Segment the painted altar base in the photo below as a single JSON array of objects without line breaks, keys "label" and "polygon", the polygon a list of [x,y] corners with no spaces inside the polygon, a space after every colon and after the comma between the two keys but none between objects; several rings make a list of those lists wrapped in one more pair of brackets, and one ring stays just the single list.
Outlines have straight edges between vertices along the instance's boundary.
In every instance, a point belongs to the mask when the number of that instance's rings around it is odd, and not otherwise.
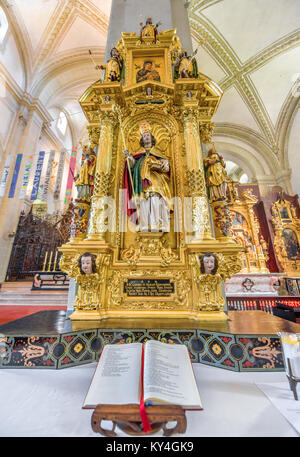
[{"label": "painted altar base", "polygon": [[277,333],[285,331],[299,333],[300,325],[274,316],[262,311],[228,311],[228,321],[218,322],[199,322],[186,319],[109,319],[102,321],[71,321],[65,311],[49,310],[36,313],[0,326],[1,344],[0,368],[34,368],[61,369],[98,361],[105,344],[124,344],[144,341],[151,339],[172,344],[183,344],[187,346],[192,362],[199,363],[234,371],[284,371],[280,339]]}]

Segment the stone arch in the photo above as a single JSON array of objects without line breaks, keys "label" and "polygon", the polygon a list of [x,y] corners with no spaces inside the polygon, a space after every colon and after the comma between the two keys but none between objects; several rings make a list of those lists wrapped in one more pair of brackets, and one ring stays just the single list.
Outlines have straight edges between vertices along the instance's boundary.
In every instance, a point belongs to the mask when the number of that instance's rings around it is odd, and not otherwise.
[{"label": "stone arch", "polygon": [[291,133],[298,110],[300,107],[300,97],[294,97],[292,90],[287,97],[281,109],[276,127],[278,139],[278,144],[280,145],[281,153],[281,161],[285,169],[289,169],[291,166],[289,158],[289,142]]},{"label": "stone arch", "polygon": [[278,159],[267,144],[260,135],[250,129],[235,125],[217,124],[216,125],[213,139],[215,143],[222,143],[223,148],[228,152],[228,157],[226,154],[225,158],[231,159],[250,172],[249,176],[256,178],[268,176],[270,181],[276,182],[276,176],[282,169]]},{"label": "stone arch", "polygon": [[[91,64],[89,57],[85,49],[78,49],[80,48],[59,54],[53,62],[43,68],[43,70],[36,79],[31,92],[34,97],[40,97],[41,95],[48,85],[65,73],[70,70],[74,72],[74,78],[78,83],[78,79],[89,79],[87,84],[91,84],[94,82],[92,77],[93,73],[87,71],[82,74],[82,66],[88,69],[90,68]],[[102,64],[104,54],[104,48],[97,48],[97,53],[96,55]],[[97,78],[97,73],[95,73],[95,81]]]},{"label": "stone arch", "polygon": [[[6,16],[9,26],[6,36],[5,41],[8,41],[10,35],[12,36],[17,50],[18,56],[22,65],[23,80],[20,88],[27,91],[29,78],[30,76],[31,62],[30,45],[28,41],[27,36],[23,27],[21,26],[19,21],[15,14],[14,10],[7,5],[2,2],[1,6]],[[14,74],[12,72],[11,77],[14,78]]]}]

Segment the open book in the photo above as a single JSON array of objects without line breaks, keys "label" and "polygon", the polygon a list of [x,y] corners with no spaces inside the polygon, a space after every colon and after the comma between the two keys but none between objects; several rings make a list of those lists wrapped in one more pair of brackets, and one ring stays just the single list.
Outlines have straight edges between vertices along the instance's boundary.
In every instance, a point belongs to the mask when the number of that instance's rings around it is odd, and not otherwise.
[{"label": "open book", "polygon": [[179,405],[186,409],[202,409],[201,402],[187,346],[167,344],[152,340],[148,340],[145,344],[137,343],[118,345],[106,345],[103,350],[88,392],[84,402],[83,408],[96,408],[97,404],[140,404],[142,394],[145,405],[150,404],[154,405],[165,404]]}]

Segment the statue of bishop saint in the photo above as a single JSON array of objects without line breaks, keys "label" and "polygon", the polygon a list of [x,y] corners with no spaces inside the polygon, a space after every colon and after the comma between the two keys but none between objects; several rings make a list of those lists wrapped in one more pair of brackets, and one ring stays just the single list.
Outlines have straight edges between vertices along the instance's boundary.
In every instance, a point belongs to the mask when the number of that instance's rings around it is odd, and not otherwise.
[{"label": "statue of bishop saint", "polygon": [[151,125],[147,122],[142,122],[140,125],[141,140],[140,141],[141,148],[133,157],[128,150],[123,150],[126,158],[124,170],[123,186],[126,191],[127,198],[126,205],[126,212],[135,223],[139,225],[139,231],[146,232],[166,232],[170,230],[170,211],[172,211],[171,198],[171,194],[169,185],[170,175],[170,168],[168,160],[155,147],[156,141],[151,132]]}]

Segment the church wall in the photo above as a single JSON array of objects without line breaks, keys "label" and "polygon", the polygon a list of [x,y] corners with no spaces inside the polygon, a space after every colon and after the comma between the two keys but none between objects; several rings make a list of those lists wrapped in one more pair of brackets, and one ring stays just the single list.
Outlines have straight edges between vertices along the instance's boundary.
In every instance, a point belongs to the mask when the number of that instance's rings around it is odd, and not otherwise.
[{"label": "church wall", "polygon": [[20,89],[25,90],[25,73],[22,61],[13,35],[11,30],[9,29],[3,43],[0,46],[0,62],[4,67],[9,74],[10,80],[14,82],[18,85]]},{"label": "church wall", "polygon": [[[3,150],[6,147],[8,140],[18,108],[18,103],[8,90],[5,90],[5,96],[0,97],[0,117],[1,121],[0,126],[0,140]],[[0,163],[2,158],[2,153],[0,156]]]},{"label": "church wall", "polygon": [[[33,182],[39,151],[45,151],[45,155],[40,184],[42,185],[45,177],[46,169],[50,150],[55,150],[55,153],[48,196],[47,200],[48,208],[48,213],[52,214],[57,211],[63,211],[64,205],[64,200],[68,174],[69,170],[69,160],[71,148],[70,147],[66,147],[67,151],[61,185],[60,196],[58,200],[54,200],[54,192],[56,180],[57,169],[61,151],[61,149],[54,145],[44,133],[42,133],[39,140],[37,147],[34,153],[34,160],[31,169],[27,193],[27,198],[25,204],[25,208],[31,205],[30,196],[32,189]],[[69,128],[68,126],[66,134],[69,139],[69,143],[66,143],[66,146],[70,146],[71,142]]]}]

